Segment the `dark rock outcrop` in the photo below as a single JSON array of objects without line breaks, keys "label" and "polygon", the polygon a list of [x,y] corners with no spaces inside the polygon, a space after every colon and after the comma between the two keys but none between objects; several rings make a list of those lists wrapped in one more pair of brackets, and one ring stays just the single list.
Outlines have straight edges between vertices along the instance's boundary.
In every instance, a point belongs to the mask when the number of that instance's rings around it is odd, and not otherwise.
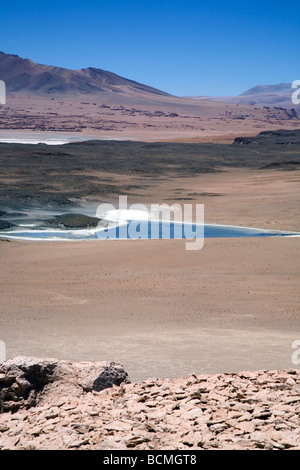
[{"label": "dark rock outcrop", "polygon": [[289,161],[285,161],[281,162],[281,161],[271,163],[260,168],[263,169],[280,169],[293,171],[297,169],[297,168],[300,164],[300,160],[293,160]]},{"label": "dark rock outcrop", "polygon": [[55,217],[47,221],[48,225],[55,227],[61,227],[69,229],[80,229],[97,227],[100,221],[100,219],[93,217],[88,216],[81,214],[77,214],[63,214]]},{"label": "dark rock outcrop", "polygon": [[0,230],[7,230],[14,227],[14,224],[11,223],[6,221],[0,220]]},{"label": "dark rock outcrop", "polygon": [[276,145],[296,145],[300,143],[300,133],[296,130],[292,130],[281,129],[273,131],[266,131],[260,132],[257,136],[245,137],[237,137],[234,141],[232,145],[263,145],[267,146]]},{"label": "dark rock outcrop", "polygon": [[43,359],[32,357],[24,357],[20,356],[7,361],[0,365],[0,413],[11,411],[15,412],[21,409],[28,409],[40,403],[54,402],[59,398],[70,395],[77,396],[87,392],[97,391],[98,392],[104,389],[130,382],[129,378],[127,373],[121,365],[111,362],[86,362],[74,363],[67,361],[60,361],[56,359]]}]

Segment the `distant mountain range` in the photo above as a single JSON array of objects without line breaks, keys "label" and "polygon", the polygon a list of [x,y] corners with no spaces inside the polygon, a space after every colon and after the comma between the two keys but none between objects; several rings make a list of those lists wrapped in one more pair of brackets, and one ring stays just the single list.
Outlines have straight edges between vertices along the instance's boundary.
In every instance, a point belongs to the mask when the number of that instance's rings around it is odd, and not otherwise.
[{"label": "distant mountain range", "polygon": [[[42,97],[83,98],[88,95],[105,97],[114,101],[123,102],[131,99],[135,101],[139,99],[149,102],[161,99],[181,99],[165,92],[149,86],[120,76],[111,72],[91,67],[78,70],[72,70],[64,68],[38,64],[28,59],[24,59],[16,55],[0,52],[0,80],[6,82],[7,94],[29,94]],[[300,110],[300,105],[294,105],[291,100],[293,90],[288,82],[274,85],[262,85],[256,86],[235,97],[190,96],[181,98],[185,98],[197,100],[214,101],[252,105],[276,107],[293,108]]]},{"label": "distant mountain range", "polygon": [[294,105],[291,100],[292,93],[296,90],[291,88],[291,83],[279,83],[281,84],[269,85],[259,85],[252,88],[235,97],[231,97],[225,96],[221,97],[201,96],[190,96],[185,98],[195,99],[209,101],[215,101],[233,103],[275,107],[294,108],[300,111],[300,105]]},{"label": "distant mountain range", "polygon": [[6,54],[0,51],[0,77],[6,84],[8,94],[17,93],[28,93],[41,96],[61,95],[64,97],[75,97],[85,95],[96,95],[108,93],[117,94],[135,94],[163,96],[169,96],[169,94],[162,91],[140,83],[119,76],[113,73],[92,67],[78,70],[71,70],[64,68],[38,64],[28,59],[21,58],[17,55]]}]

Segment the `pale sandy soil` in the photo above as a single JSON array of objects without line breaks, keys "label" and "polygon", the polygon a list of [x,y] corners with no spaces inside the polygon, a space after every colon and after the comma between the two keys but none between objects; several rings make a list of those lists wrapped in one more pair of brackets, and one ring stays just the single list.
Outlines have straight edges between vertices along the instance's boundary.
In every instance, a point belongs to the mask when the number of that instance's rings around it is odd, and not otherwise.
[{"label": "pale sandy soil", "polygon": [[[145,177],[139,177],[128,175],[120,175],[105,173],[96,173],[100,177],[111,177],[114,184],[136,184],[141,186],[138,196],[128,196],[128,205],[139,202],[150,205],[155,203],[180,204],[183,208],[185,204],[204,204],[205,222],[229,225],[250,226],[275,230],[300,231],[299,203],[300,195],[300,171],[261,170],[243,169],[231,169],[225,168],[221,173],[201,174],[196,177],[182,178],[178,177],[173,179],[169,178],[161,179]],[[118,195],[110,200],[117,205]]]},{"label": "pale sandy soil", "polygon": [[[205,373],[245,370],[292,368],[292,342],[300,338],[299,293],[300,238],[233,239],[207,239],[201,251],[185,251],[185,241],[165,240],[82,242],[4,242],[0,243],[1,270],[0,275],[0,337],[6,344],[8,357],[23,355],[47,356],[73,360],[111,360],[122,363],[133,381],[153,377],[179,377],[191,372]],[[174,201],[175,195],[182,203],[189,193],[218,192],[224,196],[196,196],[191,202],[205,202],[205,221],[287,230],[299,230],[299,172],[232,170],[226,173],[202,175],[196,178],[156,182],[141,194],[141,202]]]}]

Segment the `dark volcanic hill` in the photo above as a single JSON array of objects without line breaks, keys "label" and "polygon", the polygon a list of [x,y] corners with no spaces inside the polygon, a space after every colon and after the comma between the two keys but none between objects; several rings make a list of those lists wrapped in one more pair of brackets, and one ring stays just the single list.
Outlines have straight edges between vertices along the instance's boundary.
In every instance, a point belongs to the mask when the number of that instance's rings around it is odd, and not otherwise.
[{"label": "dark volcanic hill", "polygon": [[8,94],[17,92],[26,93],[30,93],[41,96],[57,95],[70,96],[90,95],[99,94],[99,92],[125,93],[129,94],[134,93],[169,96],[167,93],[148,86],[119,76],[113,73],[99,69],[90,67],[85,69],[77,70],[71,70],[63,68],[38,64],[28,59],[21,58],[17,55],[6,54],[0,51],[0,77],[6,84]]}]

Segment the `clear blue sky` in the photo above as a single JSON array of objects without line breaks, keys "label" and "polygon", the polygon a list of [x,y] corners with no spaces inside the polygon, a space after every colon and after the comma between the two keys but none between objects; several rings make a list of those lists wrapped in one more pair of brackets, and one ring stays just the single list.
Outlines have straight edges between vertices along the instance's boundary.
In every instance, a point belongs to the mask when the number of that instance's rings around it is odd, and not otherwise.
[{"label": "clear blue sky", "polygon": [[283,2],[274,0],[231,1],[171,0],[74,0],[0,1],[0,50],[7,53],[14,53],[39,63],[77,69],[91,66],[104,69],[177,95],[236,95],[255,85],[289,82],[300,78],[300,1]]}]

